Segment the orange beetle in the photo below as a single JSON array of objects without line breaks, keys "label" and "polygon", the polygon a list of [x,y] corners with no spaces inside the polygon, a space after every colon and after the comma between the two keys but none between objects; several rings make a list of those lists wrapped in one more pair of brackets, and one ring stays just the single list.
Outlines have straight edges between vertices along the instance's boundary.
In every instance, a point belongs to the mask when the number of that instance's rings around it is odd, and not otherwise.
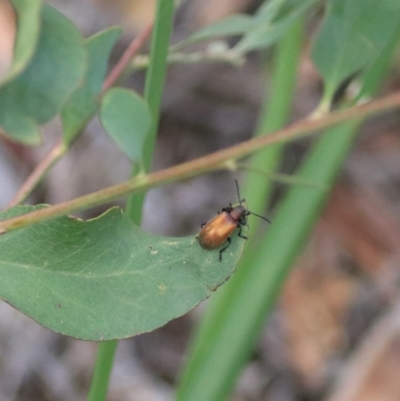
[{"label": "orange beetle", "polygon": [[266,218],[249,211],[243,204],[246,200],[240,198],[239,188],[237,180],[235,180],[236,184],[239,201],[239,205],[234,207],[231,204],[227,207],[223,208],[219,214],[207,223],[203,224],[200,232],[198,236],[199,243],[202,248],[209,250],[217,249],[227,242],[227,245],[219,251],[219,260],[222,261],[222,253],[228,248],[231,243],[231,239],[230,236],[236,228],[239,228],[238,236],[244,239],[248,238],[240,234],[242,226],[247,225],[247,216],[252,214],[265,220],[270,223],[270,221]]}]

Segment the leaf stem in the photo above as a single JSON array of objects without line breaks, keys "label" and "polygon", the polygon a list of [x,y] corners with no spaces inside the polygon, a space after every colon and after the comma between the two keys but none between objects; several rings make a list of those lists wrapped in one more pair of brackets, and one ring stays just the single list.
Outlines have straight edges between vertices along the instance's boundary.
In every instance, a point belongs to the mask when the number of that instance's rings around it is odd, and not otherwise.
[{"label": "leaf stem", "polygon": [[108,342],[99,343],[98,348],[94,372],[93,373],[90,390],[86,401],[97,401],[104,400],[106,397],[108,389],[109,379],[113,363],[113,358],[119,341],[106,341]]},{"label": "leaf stem", "polygon": [[[170,53],[167,58],[168,64],[189,64],[203,62],[208,62],[227,63],[237,67],[242,67],[245,61],[244,57],[230,50],[226,50],[221,52],[199,51],[188,53]],[[149,64],[149,57],[146,55],[137,55],[132,59],[131,66],[131,71],[139,71],[147,68]]]},{"label": "leaf stem", "polygon": [[30,195],[33,190],[39,183],[47,173],[54,164],[66,153],[67,149],[64,143],[60,140],[46,155],[35,168],[32,172],[27,178],[12,199],[7,205],[6,208],[11,208],[9,207],[15,206],[21,203]]},{"label": "leaf stem", "polygon": [[255,138],[200,158],[149,174],[139,175],[132,179],[122,183],[66,202],[0,222],[0,234],[39,222],[91,207],[120,198],[132,193],[141,192],[157,186],[175,181],[179,179],[188,178],[216,170],[232,167],[232,160],[240,159],[267,146],[287,142],[291,140],[309,136],[317,131],[333,126],[346,121],[364,117],[400,107],[400,91],[381,98],[343,110],[336,111],[317,119],[304,119],[272,134]]},{"label": "leaf stem", "polygon": [[[143,149],[143,161],[139,174],[147,173],[151,168],[153,159],[154,149],[158,131],[160,115],[161,100],[164,87],[167,65],[167,59],[170,37],[173,23],[174,5],[174,0],[158,0],[155,20],[150,52],[150,63],[146,75],[145,89],[144,97],[149,107],[151,118],[151,125]],[[126,202],[125,210],[128,215],[136,224],[140,225],[145,194],[141,193],[134,196],[129,196]],[[138,170],[136,166],[132,167],[131,177],[138,175]]]},{"label": "leaf stem", "polygon": [[113,86],[121,76],[126,68],[129,64],[134,56],[142,47],[152,32],[153,26],[152,22],[145,27],[131,43],[125,51],[117,63],[110,72],[106,78],[103,85],[102,91],[103,93]]},{"label": "leaf stem", "polygon": [[[174,0],[158,0],[157,5],[156,16],[153,30],[153,24],[149,24],[139,37],[136,43],[132,43],[122,57],[120,61],[106,80],[103,88],[103,92],[114,78],[121,75],[130,61],[133,55],[141,46],[152,30],[150,65],[146,75],[145,92],[145,100],[147,101],[152,117],[152,124],[148,139],[145,145],[144,158],[145,171],[148,171],[151,165],[154,151],[154,146],[158,129],[161,99],[164,85],[167,64],[166,60],[168,52],[169,40],[172,27],[174,4]],[[98,354],[96,360],[94,376],[91,385],[88,401],[101,401],[105,400],[117,342],[108,342],[99,345]],[[132,221],[139,225],[141,220],[144,198],[143,194],[139,194],[128,198],[125,209],[127,214]],[[135,165],[132,170],[132,177],[137,173]],[[97,371],[105,373],[101,376],[96,374]]]}]

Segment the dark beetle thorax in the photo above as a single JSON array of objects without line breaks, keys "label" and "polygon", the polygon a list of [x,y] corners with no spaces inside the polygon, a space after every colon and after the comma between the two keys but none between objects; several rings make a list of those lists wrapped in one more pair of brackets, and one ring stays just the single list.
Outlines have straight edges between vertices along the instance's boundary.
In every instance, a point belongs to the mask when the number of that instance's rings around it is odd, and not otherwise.
[{"label": "dark beetle thorax", "polygon": [[230,211],[230,217],[234,220],[238,222],[242,219],[242,217],[247,215],[247,209],[243,206],[241,205],[234,208]]}]

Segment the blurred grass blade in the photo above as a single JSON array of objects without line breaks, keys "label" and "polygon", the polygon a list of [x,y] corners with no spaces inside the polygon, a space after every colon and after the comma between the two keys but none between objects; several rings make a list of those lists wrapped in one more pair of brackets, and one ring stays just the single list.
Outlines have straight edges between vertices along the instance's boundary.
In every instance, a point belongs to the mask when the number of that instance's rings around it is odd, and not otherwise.
[{"label": "blurred grass blade", "polygon": [[[236,310],[234,318],[229,322],[224,320],[224,316],[229,307],[231,297],[240,296],[238,292],[243,278],[244,262],[246,258],[246,253],[239,266],[238,271],[226,285],[213,295],[210,305],[193,345],[192,353],[178,389],[177,400],[181,401],[201,399],[205,401],[212,400],[217,400],[221,393],[228,394],[231,390],[233,382],[225,382],[227,377],[235,377],[240,369],[239,365],[230,365],[231,361],[226,355],[236,355],[237,350],[242,346],[230,341],[231,332],[235,331],[237,325],[242,326],[242,319],[241,312]],[[298,21],[287,33],[278,47],[272,80],[272,88],[268,90],[268,101],[266,93],[265,103],[262,109],[256,135],[273,131],[283,126],[290,112],[295,85],[298,65],[303,35],[303,21]],[[270,193],[270,186],[260,180],[256,174],[250,174],[246,183],[246,198],[252,210],[260,214]],[[254,168],[274,170],[280,161],[282,146],[275,146],[263,150],[253,157],[251,164]],[[216,361],[212,359],[212,354],[218,355],[222,348],[225,355]],[[253,220],[249,232],[254,234],[255,225]],[[244,327],[239,327],[239,332],[243,333]],[[241,308],[244,314],[248,313]],[[213,366],[214,361],[218,364]],[[214,374],[218,371],[219,375]]]},{"label": "blurred grass blade", "polygon": [[[153,161],[154,149],[158,131],[160,115],[161,100],[164,86],[167,68],[167,60],[170,37],[173,25],[174,5],[174,0],[158,0],[156,19],[154,25],[151,43],[151,57],[149,66],[147,70],[146,77],[144,99],[149,108],[151,116],[151,123],[148,135],[146,135],[143,152],[143,163],[142,170],[146,172],[150,171]],[[140,225],[145,193],[139,193],[127,198],[125,209],[127,213],[136,224]],[[135,176],[138,172],[138,168],[134,165],[131,172],[131,176]]]},{"label": "blurred grass blade", "polygon": [[[234,387],[242,367],[250,353],[268,314],[271,310],[292,264],[303,246],[328,196],[328,191],[315,188],[294,187],[290,189],[282,202],[264,241],[256,252],[246,255],[244,259],[252,262],[239,268],[233,280],[211,299],[211,307],[203,321],[192,346],[192,354],[177,393],[177,401],[225,401]],[[354,141],[361,119],[330,129],[319,139],[306,159],[298,174],[298,179],[312,181],[322,186],[331,187]],[[370,70],[377,74],[369,78],[376,88],[376,84],[384,75],[397,41],[390,37],[391,46],[390,51],[385,47],[381,55],[385,60],[387,65],[383,66],[382,60],[376,59]],[[398,30],[393,29],[392,34]]]},{"label": "blurred grass blade", "polygon": [[[262,327],[265,317],[270,311],[292,264],[308,235],[329,192],[316,189],[295,187],[290,190],[274,220],[251,268],[242,268],[237,271],[234,283],[230,287],[230,291],[224,291],[218,302],[213,304],[214,309],[208,313],[194,344],[193,352],[197,357],[190,360],[188,368],[183,377],[177,400],[194,401],[200,399],[206,401],[221,401],[227,399]],[[333,182],[353,141],[359,122],[354,122],[330,130],[317,144],[299,173],[299,178],[313,181],[321,185],[328,185]]]},{"label": "blurred grass blade", "polygon": [[[173,24],[174,4],[174,0],[158,0],[155,20],[152,35],[150,57],[150,64],[146,74],[145,93],[145,100],[149,107],[152,117],[152,124],[150,132],[150,137],[147,146],[147,150],[144,154],[144,161],[146,166],[151,166],[154,152],[154,147],[159,121],[161,100],[164,84],[166,72],[168,48]],[[99,344],[98,353],[95,365],[95,374],[92,380],[90,390],[88,397],[88,401],[103,401],[106,397],[112,362],[116,347],[115,342],[107,342]],[[144,193],[137,196],[129,197],[127,201],[125,210],[132,221],[139,225],[141,220],[144,198]],[[132,169],[132,176],[137,172],[134,166]]]},{"label": "blurred grass blade", "polygon": [[[303,40],[303,21],[299,19],[282,39],[276,50],[276,56],[274,60],[273,73],[271,82],[271,86],[266,85],[264,100],[255,134],[258,136],[275,131],[283,127],[287,120],[290,114],[296,83],[298,66]],[[272,182],[260,182],[260,178],[254,174],[248,174],[244,186],[244,193],[253,211],[257,213],[263,213],[271,192]],[[282,147],[281,145],[265,148],[253,156],[251,160],[251,167],[255,169],[273,171],[277,169],[281,159]],[[250,228],[250,239],[253,235],[260,222],[254,222]],[[264,68],[268,71],[270,67],[266,64]]]}]

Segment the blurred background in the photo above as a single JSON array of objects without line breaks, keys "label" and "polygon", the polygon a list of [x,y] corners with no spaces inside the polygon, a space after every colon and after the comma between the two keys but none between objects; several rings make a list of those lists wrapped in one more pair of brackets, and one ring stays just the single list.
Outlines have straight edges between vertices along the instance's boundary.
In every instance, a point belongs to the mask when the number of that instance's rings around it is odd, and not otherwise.
[{"label": "blurred background", "polygon": [[[394,112],[369,120],[364,126],[327,205],[303,253],[292,272],[272,316],[267,322],[252,356],[244,371],[231,401],[274,401],[325,400],[329,401],[400,400],[400,304],[399,299],[400,267],[400,115]],[[224,64],[173,65],[168,69],[167,84],[163,99],[161,124],[154,161],[154,171],[183,162],[245,140],[252,135],[265,89],[269,84],[264,62],[258,54],[250,54],[245,65],[239,68]],[[71,339],[51,332],[2,302],[0,308],[0,401],[77,401],[86,399],[97,344]],[[153,332],[120,342],[112,375],[108,401],[167,401],[173,399],[174,387],[185,360],[185,351],[193,329],[205,306],[206,301],[192,312]],[[97,120],[93,121],[31,197],[30,202],[58,203],[126,180],[130,173],[130,164],[104,132]],[[216,173],[150,191],[146,200],[143,226],[145,230],[164,235],[177,236],[195,234],[202,223],[236,198],[234,178],[245,179],[242,174]],[[155,0],[51,0],[52,4],[71,19],[86,36],[113,25],[123,25],[124,33],[114,52],[111,62],[115,62],[135,35],[151,21],[154,11]],[[60,122],[56,120],[44,126],[44,144],[32,149],[0,138],[0,208],[4,207],[29,173],[58,139],[61,132]],[[262,2],[254,0],[185,0],[177,12],[173,41],[178,41],[194,31],[233,13],[253,13]],[[304,47],[291,121],[305,117],[318,106],[323,83],[308,57],[308,49]],[[6,70],[11,58],[15,24],[13,13],[7,0],[0,0],[0,74]],[[310,143],[308,139],[287,145],[281,171],[291,173]],[[400,90],[399,58],[385,81],[384,93]],[[142,93],[144,74],[138,73],[128,79],[129,86]],[[106,204],[83,215],[86,219],[97,215],[111,206]],[[322,15],[315,15],[308,29],[310,34],[317,29]],[[282,190],[282,184],[276,184],[276,193]]]}]

